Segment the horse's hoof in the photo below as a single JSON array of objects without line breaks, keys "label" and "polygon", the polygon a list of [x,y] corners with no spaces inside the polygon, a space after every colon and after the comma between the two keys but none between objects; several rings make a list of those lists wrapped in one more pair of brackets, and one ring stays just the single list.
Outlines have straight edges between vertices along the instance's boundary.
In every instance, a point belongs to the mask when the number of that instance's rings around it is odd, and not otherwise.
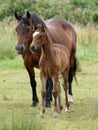
[{"label": "horse's hoof", "polygon": [[44,116],[41,112],[40,114],[40,118],[44,118]]},{"label": "horse's hoof", "polygon": [[45,106],[46,108],[50,108],[51,107],[51,103],[49,102],[45,102]]},{"label": "horse's hoof", "polygon": [[74,104],[74,102],[72,96],[73,95],[68,94],[68,100],[69,104]]},{"label": "horse's hoof", "polygon": [[70,113],[70,111],[67,107],[65,111],[66,113]]},{"label": "horse's hoof", "polygon": [[33,101],[31,105],[31,107],[36,107],[38,103],[38,101]]},{"label": "horse's hoof", "polygon": [[60,110],[64,109],[63,108],[62,104],[61,106],[60,104]]},{"label": "horse's hoof", "polygon": [[58,113],[56,111],[53,115],[54,118],[57,118],[58,117]]}]

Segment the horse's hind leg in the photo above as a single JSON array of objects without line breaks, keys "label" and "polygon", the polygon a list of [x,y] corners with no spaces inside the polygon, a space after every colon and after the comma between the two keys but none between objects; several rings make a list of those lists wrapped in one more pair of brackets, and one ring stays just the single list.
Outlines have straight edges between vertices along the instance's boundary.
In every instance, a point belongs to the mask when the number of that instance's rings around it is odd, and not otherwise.
[{"label": "horse's hind leg", "polygon": [[53,83],[51,78],[50,77],[47,79],[46,88],[46,96],[45,103],[45,107],[51,107],[52,95]]},{"label": "horse's hind leg", "polygon": [[69,66],[71,66],[69,71],[68,78],[69,89],[68,90],[68,99],[69,103],[73,103],[74,102],[72,96],[73,95],[72,92],[72,84],[73,78],[75,75],[77,67],[76,58],[77,57],[73,57],[72,60],[73,61],[69,64],[73,64]]},{"label": "horse's hind leg", "polygon": [[58,106],[57,102],[58,92],[58,84],[57,86],[58,80],[58,76],[54,76],[56,77],[53,77],[53,91],[52,91],[54,99],[54,113],[53,117],[57,117],[58,115]]},{"label": "horse's hind leg", "polygon": [[66,107],[66,112],[70,112],[69,108],[68,95],[68,74],[66,70],[63,74],[64,83],[63,87],[64,87],[65,94],[65,98],[66,102],[65,101]]},{"label": "horse's hind leg", "polygon": [[33,103],[32,101],[31,107],[33,107],[37,106],[38,102],[39,102],[38,99],[37,95],[36,86],[35,75],[34,68],[28,67],[25,65],[27,69],[30,79],[30,82],[32,90],[32,99]]},{"label": "horse's hind leg", "polygon": [[57,86],[58,84],[58,101],[59,113],[63,108],[61,100],[61,90],[60,83],[59,80]]},{"label": "horse's hind leg", "polygon": [[68,83],[69,87],[68,88],[68,99],[69,103],[73,103],[74,102],[72,96],[73,95],[72,92],[72,85],[73,77],[73,73],[72,68],[70,68],[68,78]]}]

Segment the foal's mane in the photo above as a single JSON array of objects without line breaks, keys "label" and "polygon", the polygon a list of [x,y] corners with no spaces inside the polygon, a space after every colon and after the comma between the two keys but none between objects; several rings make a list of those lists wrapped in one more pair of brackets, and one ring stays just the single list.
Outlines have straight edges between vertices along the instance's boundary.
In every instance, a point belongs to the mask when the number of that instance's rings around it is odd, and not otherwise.
[{"label": "foal's mane", "polygon": [[43,23],[38,26],[42,26],[41,27],[44,31],[45,32],[50,43],[52,43],[51,36],[51,35],[45,23]]}]

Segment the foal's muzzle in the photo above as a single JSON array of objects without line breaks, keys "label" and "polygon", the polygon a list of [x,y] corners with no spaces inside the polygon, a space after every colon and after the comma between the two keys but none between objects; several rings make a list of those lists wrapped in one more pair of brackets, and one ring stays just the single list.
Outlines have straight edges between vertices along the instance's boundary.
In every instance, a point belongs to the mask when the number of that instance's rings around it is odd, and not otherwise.
[{"label": "foal's muzzle", "polygon": [[23,54],[25,50],[25,48],[23,44],[21,45],[16,45],[16,47],[15,48],[18,53],[19,54]]},{"label": "foal's muzzle", "polygon": [[39,51],[39,48],[35,46],[30,46],[30,51],[33,53],[37,51],[38,49]]}]

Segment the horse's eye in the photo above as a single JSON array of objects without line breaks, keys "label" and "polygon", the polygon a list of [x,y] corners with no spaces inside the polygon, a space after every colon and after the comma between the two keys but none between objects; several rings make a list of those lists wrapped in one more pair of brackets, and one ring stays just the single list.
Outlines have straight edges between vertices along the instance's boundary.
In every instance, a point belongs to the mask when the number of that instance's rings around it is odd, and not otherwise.
[{"label": "horse's eye", "polygon": [[27,32],[31,31],[30,30],[29,26],[27,29]]},{"label": "horse's eye", "polygon": [[42,35],[39,35],[39,39],[42,39]]}]

